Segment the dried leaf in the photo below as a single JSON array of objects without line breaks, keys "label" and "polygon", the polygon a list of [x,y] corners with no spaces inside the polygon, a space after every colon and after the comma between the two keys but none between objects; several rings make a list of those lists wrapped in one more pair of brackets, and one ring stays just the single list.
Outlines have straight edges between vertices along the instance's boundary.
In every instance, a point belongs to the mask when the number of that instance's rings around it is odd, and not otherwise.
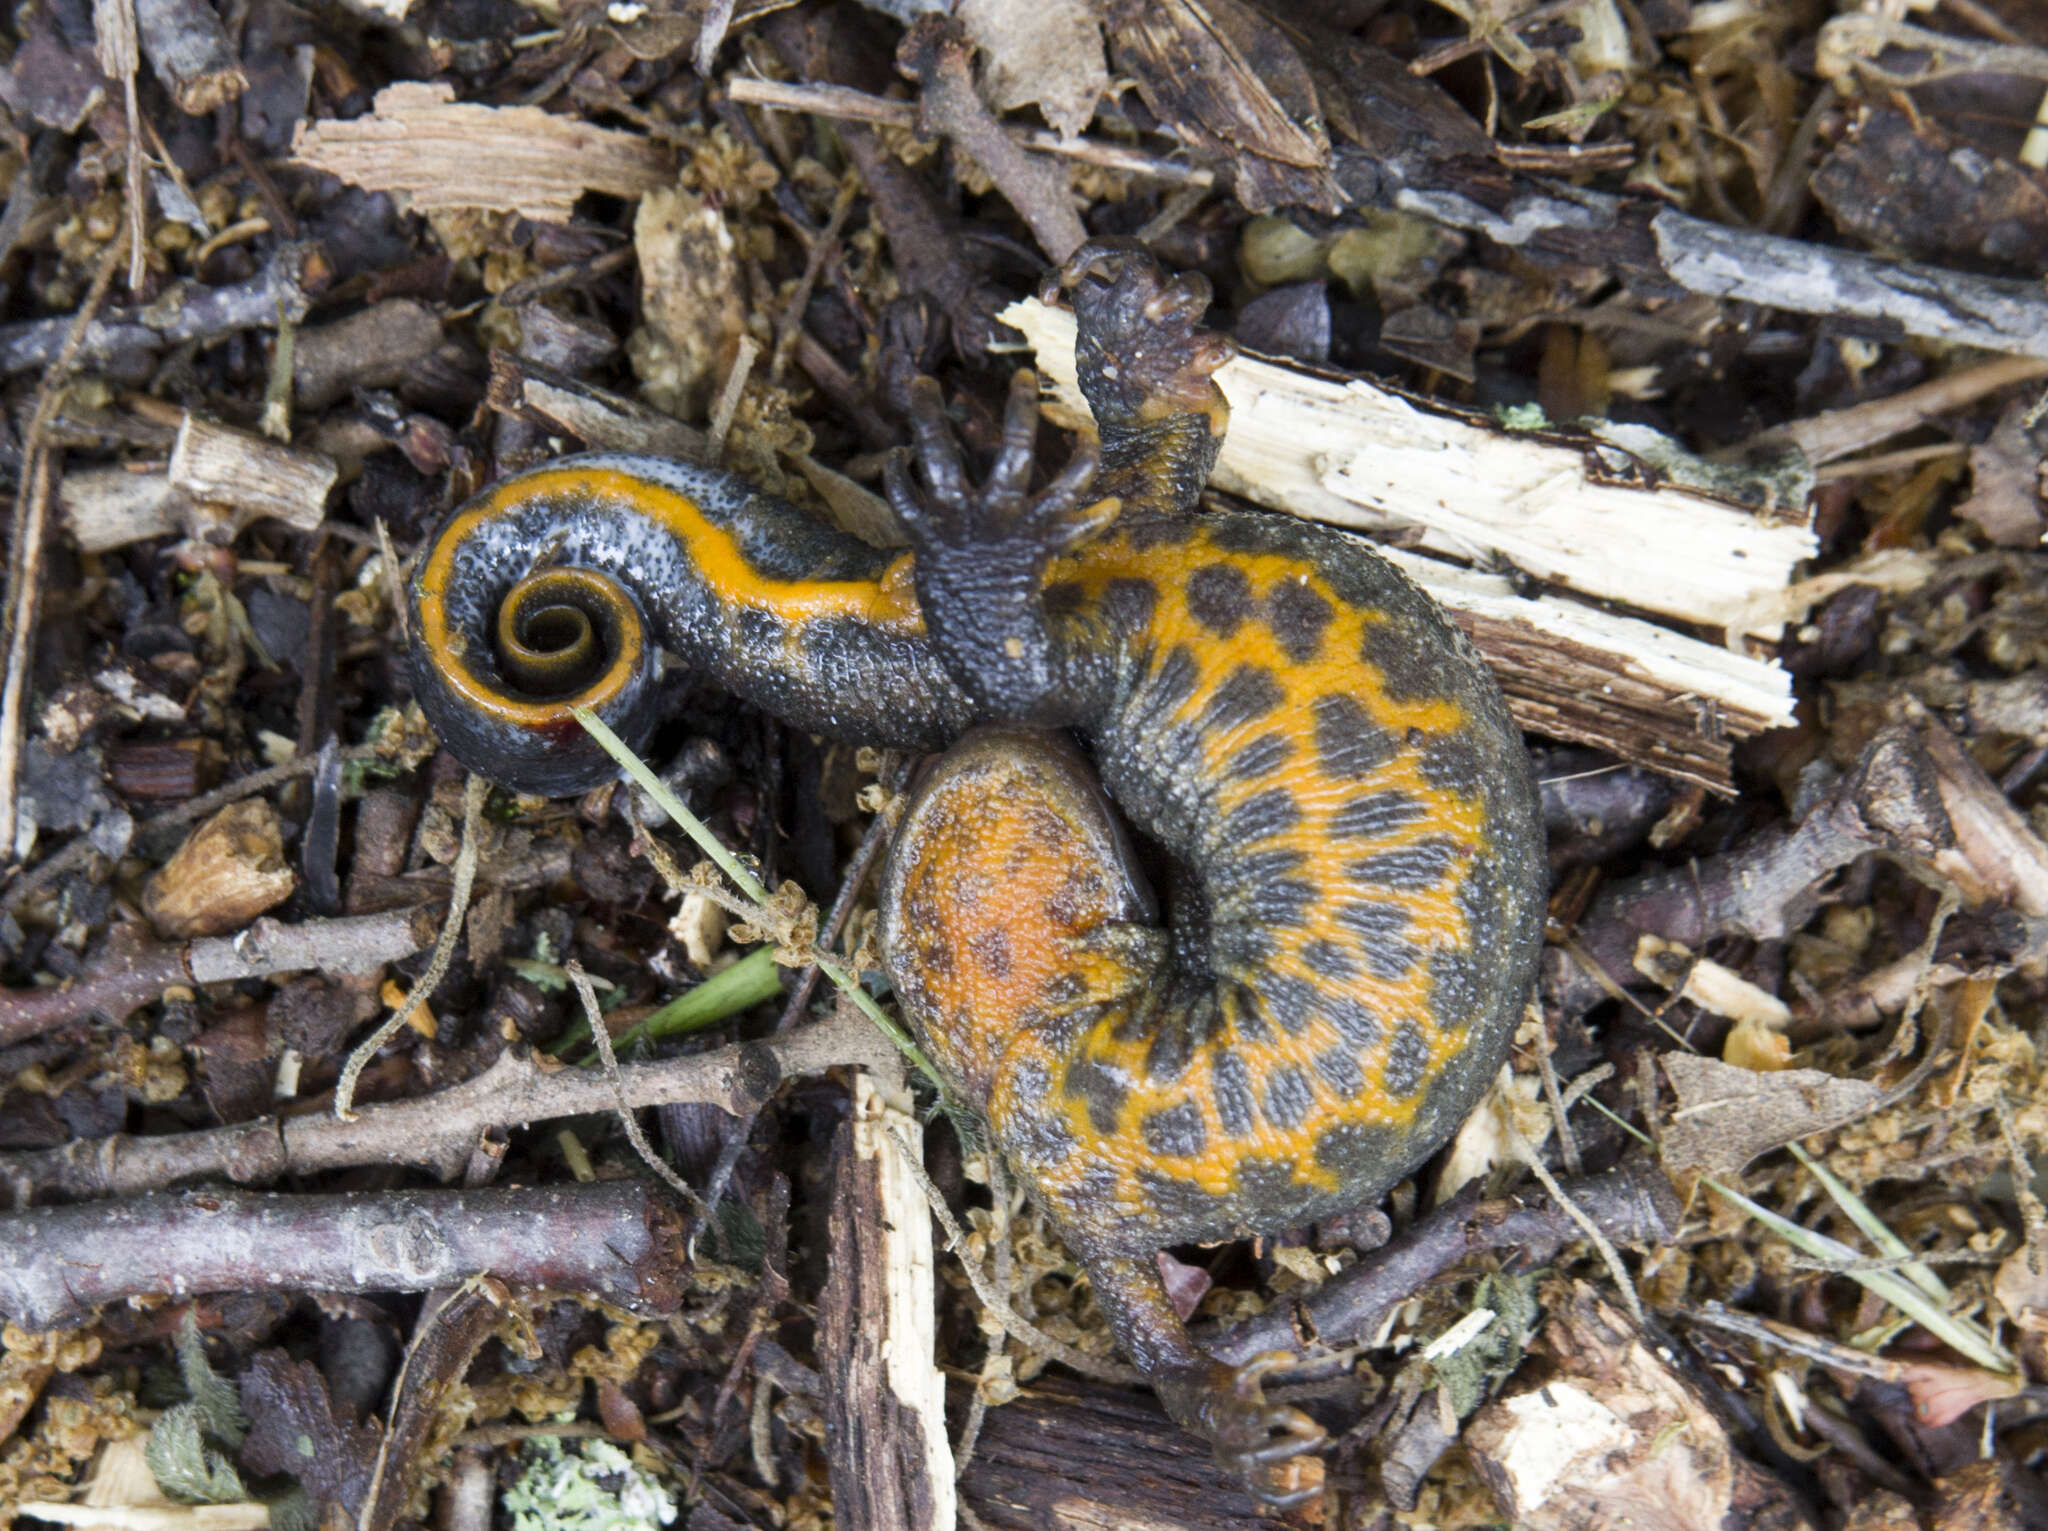
[{"label": "dried leaf", "polygon": [[1111,40],[1117,67],[1135,77],[1140,95],[1158,118],[1199,152],[1230,164],[1239,200],[1254,213],[1292,202],[1336,213],[1344,202],[1328,173],[1330,150],[1313,81],[1295,48],[1273,24],[1239,0],[1162,0],[1155,4],[1122,4],[1111,13]]},{"label": "dried leaf", "polygon": [[1842,1124],[1870,1109],[1882,1093],[1876,1085],[1806,1068],[1765,1074],[1706,1058],[1672,1052],[1661,1059],[1678,1099],[1660,1134],[1666,1171],[1683,1186],[1701,1174],[1724,1178],[1736,1176],[1755,1157],[1804,1136]]},{"label": "dried leaf", "polygon": [[1811,176],[1812,191],[1842,231],[1884,253],[1932,261],[1995,267],[2020,276],[2038,276],[2048,261],[2048,193],[2032,172],[1959,143],[1925,120],[1917,123],[1899,111],[1880,110],[1869,113],[1852,139],[1836,148]]},{"label": "dried leaf", "polygon": [[2033,403],[2023,398],[2008,407],[1988,439],[1970,449],[1969,461],[1972,478],[1971,494],[1954,508],[1956,516],[1975,523],[1990,541],[2002,547],[2033,547],[2040,541],[2044,527],[2042,492],[2043,452],[2025,423]]},{"label": "dried leaf", "polygon": [[1711,1407],[1647,1345],[1624,1315],[1579,1283],[1563,1303],[1555,1287],[1545,1292],[1549,1319],[1534,1346],[1553,1360],[1540,1382],[1506,1394],[1477,1411],[1462,1438],[1478,1472],[1494,1490],[1502,1516],[1528,1531],[1611,1531],[1653,1525],[1668,1531],[1712,1531],[1744,1523],[1795,1524],[1770,1514],[1784,1493],[1734,1449]]},{"label": "dried leaf", "polygon": [[1110,82],[1099,17],[1090,0],[964,0],[956,14],[984,58],[984,88],[998,112],[1033,103],[1062,138],[1071,139],[1085,130]]},{"label": "dried leaf", "polygon": [[240,1453],[243,1468],[260,1475],[287,1474],[296,1478],[317,1506],[339,1506],[353,1521],[371,1484],[379,1438],[376,1430],[343,1418],[336,1410],[320,1372],[309,1362],[291,1362],[281,1349],[258,1352],[240,1378],[242,1403],[253,1425]]}]

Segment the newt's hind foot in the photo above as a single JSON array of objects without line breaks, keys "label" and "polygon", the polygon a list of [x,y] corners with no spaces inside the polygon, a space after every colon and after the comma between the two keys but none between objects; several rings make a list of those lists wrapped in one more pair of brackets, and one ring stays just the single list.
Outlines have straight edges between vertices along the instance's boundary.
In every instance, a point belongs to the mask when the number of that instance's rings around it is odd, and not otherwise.
[{"label": "newt's hind foot", "polygon": [[1134,432],[1186,414],[1203,416],[1219,440],[1227,423],[1228,406],[1211,377],[1235,351],[1228,339],[1200,327],[1213,293],[1208,279],[1197,272],[1171,276],[1145,248],[1131,240],[1097,239],[1083,245],[1045,282],[1042,294],[1048,301],[1060,291],[1070,291],[1078,322],[1077,361],[1080,385],[1107,443],[1119,432]]},{"label": "newt's hind foot", "polygon": [[1263,1390],[1264,1378],[1273,1370],[1292,1364],[1295,1358],[1281,1351],[1256,1358],[1235,1369],[1218,1363],[1168,1372],[1154,1379],[1165,1409],[1185,1428],[1212,1441],[1218,1465],[1242,1479],[1248,1494],[1274,1508],[1287,1508],[1311,1502],[1322,1494],[1321,1464],[1310,1457],[1327,1439],[1323,1427],[1296,1407],[1267,1403]]},{"label": "newt's hind foot", "polygon": [[1085,243],[1045,284],[1044,297],[1071,290],[1076,315],[1078,380],[1097,422],[1103,446],[1097,492],[1120,498],[1128,517],[1193,511],[1215,462],[1228,421],[1228,403],[1211,376],[1233,355],[1230,341],[1199,326],[1212,294],[1207,279],[1197,273],[1172,276],[1134,240],[1104,240]]},{"label": "newt's hind foot", "polygon": [[1117,517],[1118,502],[1091,494],[1098,458],[1094,443],[1083,441],[1061,473],[1035,495],[1030,489],[1038,415],[1036,375],[1023,369],[1013,376],[999,449],[983,486],[970,483],[935,380],[920,375],[909,386],[909,418],[924,489],[915,489],[901,451],[884,460],[887,494],[915,549],[915,583],[925,620],[949,670],[992,720],[1038,723],[1063,723],[1052,711],[1067,691],[1056,643],[1047,627],[1042,598],[1045,571],[1055,558],[1096,535]]}]

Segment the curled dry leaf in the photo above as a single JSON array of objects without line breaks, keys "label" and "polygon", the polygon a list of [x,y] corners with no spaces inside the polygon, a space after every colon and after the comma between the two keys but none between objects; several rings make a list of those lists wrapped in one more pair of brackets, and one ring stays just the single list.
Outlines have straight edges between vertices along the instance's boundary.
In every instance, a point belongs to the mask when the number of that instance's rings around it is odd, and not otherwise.
[{"label": "curled dry leaf", "polygon": [[1754,1157],[1800,1138],[1841,1124],[1872,1108],[1881,1093],[1877,1085],[1804,1068],[1764,1073],[1712,1059],[1673,1052],[1660,1059],[1676,1093],[1676,1102],[1660,1133],[1666,1172],[1687,1191],[1700,1175],[1726,1177],[1738,1174]]},{"label": "curled dry leaf", "polygon": [[168,863],[152,876],[144,891],[144,910],[160,934],[173,939],[220,935],[240,928],[290,895],[295,885],[294,873],[285,862],[278,817],[267,799],[253,798],[228,806],[194,830]]},{"label": "curled dry leaf", "polygon": [[330,1509],[345,1513],[351,1525],[371,1484],[378,1451],[379,1432],[372,1426],[356,1423],[345,1406],[337,1407],[320,1372],[308,1361],[291,1362],[282,1350],[259,1351],[240,1378],[241,1403],[252,1424],[240,1456],[243,1468],[261,1475],[288,1474],[298,1480],[325,1520]]},{"label": "curled dry leaf", "polygon": [[2016,1397],[2023,1389],[2025,1380],[2016,1376],[2003,1376],[1982,1368],[1910,1361],[1897,1363],[1914,1405],[1916,1418],[1923,1426],[1938,1428],[1954,1423],[1977,1404]]}]

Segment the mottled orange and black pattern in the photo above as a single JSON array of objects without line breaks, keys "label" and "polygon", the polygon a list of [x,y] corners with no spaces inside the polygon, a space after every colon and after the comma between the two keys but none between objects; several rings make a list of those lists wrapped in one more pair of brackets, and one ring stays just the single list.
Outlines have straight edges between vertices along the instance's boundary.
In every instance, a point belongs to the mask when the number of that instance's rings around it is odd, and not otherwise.
[{"label": "mottled orange and black pattern", "polygon": [[1194,510],[1228,414],[1209,377],[1225,353],[1198,325],[1207,289],[1127,249],[1090,247],[1072,263],[1082,383],[1101,431],[1099,472],[1085,456],[1041,492],[1030,492],[1035,383],[1022,373],[986,484],[969,485],[932,384],[912,389],[923,490],[896,470],[889,486],[914,552],[881,554],[718,471],[632,458],[582,459],[511,480],[451,516],[424,554],[412,586],[415,688],[444,739],[474,769],[528,790],[575,791],[611,774],[568,717],[579,703],[644,738],[657,648],[799,728],[922,751],[956,742],[907,806],[880,892],[885,958],[907,1020],[1081,1259],[1126,1353],[1154,1378],[1170,1410],[1276,1504],[1273,1463],[1319,1438],[1312,1420],[1262,1402],[1256,1371],[1233,1372],[1202,1355],[1166,1299],[1151,1255],[1162,1246],[1282,1230],[1377,1198],[1439,1148],[1499,1071],[1532,980],[1544,901],[1543,842],[1528,757],[1485,666],[1427,598],[1356,536],[1278,515]]},{"label": "mottled orange and black pattern", "polygon": [[1133,1252],[1298,1224],[1380,1194],[1443,1140],[1496,1070],[1526,991],[1541,902],[1539,843],[1525,761],[1499,702],[1461,642],[1398,574],[1347,536],[1266,516],[1140,519],[1052,566],[1046,596],[1074,651],[1106,653],[1112,709],[1086,729],[1103,785],[1144,834],[1200,879],[1170,932],[1110,894],[1116,880],[1100,868],[1107,832],[1072,830],[1079,790],[1043,787],[1056,759],[1004,774],[1020,736],[1004,733],[925,788],[898,836],[883,904],[892,969],[917,1028],[1080,1247]]}]

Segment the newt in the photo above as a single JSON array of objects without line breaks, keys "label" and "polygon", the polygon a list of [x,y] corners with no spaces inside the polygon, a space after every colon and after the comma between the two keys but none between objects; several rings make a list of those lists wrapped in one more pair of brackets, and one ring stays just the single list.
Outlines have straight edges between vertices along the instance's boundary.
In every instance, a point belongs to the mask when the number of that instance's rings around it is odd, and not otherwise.
[{"label": "newt", "polygon": [[1535,976],[1546,890],[1542,826],[1528,753],[1484,662],[1430,599],[1356,534],[1270,512],[1197,509],[1229,416],[1213,377],[1229,348],[1200,327],[1209,292],[1200,276],[1171,277],[1136,247],[1101,241],[1080,250],[1047,288],[1073,294],[1080,378],[1100,440],[1034,491],[1037,380],[1019,370],[989,474],[972,483],[930,378],[910,389],[918,481],[897,461],[887,484],[911,549],[878,550],[721,470],[646,457],[583,455],[505,480],[451,514],[427,546],[410,587],[414,689],[443,741],[470,769],[530,793],[578,792],[615,774],[568,710],[588,705],[636,744],[654,725],[656,649],[791,726],[861,743],[946,753],[914,790],[890,850],[879,899],[884,960],[908,1023],[1084,1267],[1123,1352],[1153,1380],[1167,1409],[1270,1503],[1287,1503],[1279,1465],[1322,1439],[1313,1419],[1263,1398],[1261,1365],[1233,1370],[1202,1353],[1164,1292],[1155,1258],[1160,1249],[1285,1231],[1378,1199],[1442,1147],[1499,1072]]}]

